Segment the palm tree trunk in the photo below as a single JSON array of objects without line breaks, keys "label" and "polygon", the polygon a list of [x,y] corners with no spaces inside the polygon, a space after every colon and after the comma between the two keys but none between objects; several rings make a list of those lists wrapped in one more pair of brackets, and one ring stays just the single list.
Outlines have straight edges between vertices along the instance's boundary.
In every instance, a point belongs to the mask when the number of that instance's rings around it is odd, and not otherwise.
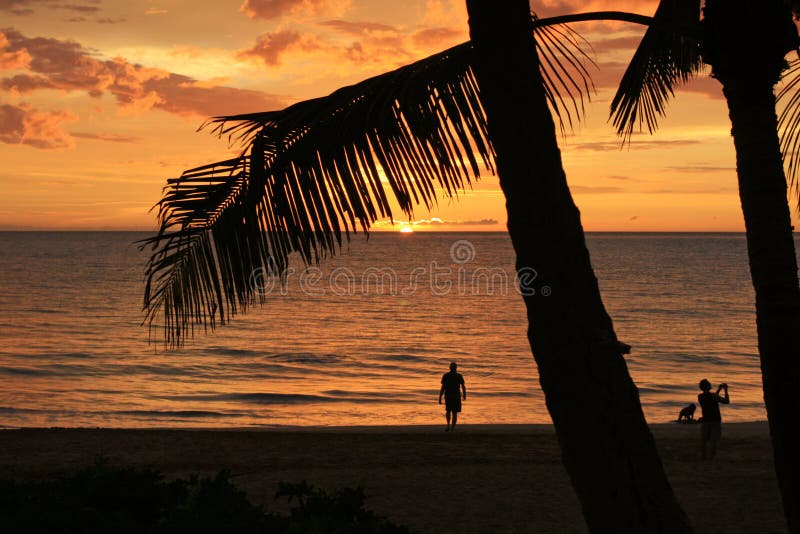
[{"label": "palm tree trunk", "polygon": [[745,219],[750,269],[756,296],[756,318],[765,402],[767,409],[778,480],[783,498],[786,517],[792,533],[800,530],[800,402],[800,290],[785,179],[779,147],[773,88],[766,84],[758,93],[740,92],[734,87],[726,87],[724,91],[728,103],[736,152],[740,198]]},{"label": "palm tree trunk", "polygon": [[555,127],[544,94],[527,0],[467,0],[471,37],[476,52],[475,71],[495,150],[500,184],[506,198],[509,232],[514,246],[529,322],[528,338],[539,369],[540,381],[562,450],[562,458],[582,505],[585,518],[592,532],[691,532],[688,520],[678,504],[664,472],[655,443],[644,418],[638,396],[621,353],[626,347],[617,341],[612,322],[603,305],[588,254],[579,215],[568,188],[557,143]]},{"label": "palm tree trunk", "polygon": [[799,41],[790,10],[782,0],[707,0],[705,10],[704,57],[721,83],[728,105],[736,154],[739,189],[745,223],[750,269],[756,297],[756,320],[765,399],[775,460],[775,466],[788,526],[791,532],[800,532],[800,289],[785,177],[777,132],[774,87],[784,67],[784,54],[798,46]]}]

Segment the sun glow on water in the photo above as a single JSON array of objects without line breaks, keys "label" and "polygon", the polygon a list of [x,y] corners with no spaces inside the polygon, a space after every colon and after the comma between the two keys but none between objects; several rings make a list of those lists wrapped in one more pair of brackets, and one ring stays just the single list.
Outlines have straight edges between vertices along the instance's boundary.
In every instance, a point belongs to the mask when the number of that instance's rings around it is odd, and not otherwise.
[{"label": "sun glow on water", "polygon": [[[286,285],[263,286],[270,305],[255,308],[213,333],[198,332],[181,350],[165,354],[148,343],[148,329],[134,327],[141,322],[141,271],[144,252],[128,244],[148,234],[112,233],[0,233],[0,279],[4,283],[2,336],[4,347],[0,351],[0,423],[5,426],[232,427],[272,425],[435,424],[444,415],[436,400],[440,377],[456,359],[470,391],[461,423],[550,423],[527,338],[525,306],[516,289],[512,245],[505,234],[426,232],[427,226],[395,223],[391,231],[352,241],[352,252],[325,260],[316,276],[287,275]],[[699,378],[730,383],[732,401],[722,409],[725,422],[765,420],[746,244],[743,234],[591,235],[586,239],[610,315],[617,320],[617,335],[635,348],[626,360],[650,422],[674,421],[680,408],[697,399]],[[417,231],[414,238],[396,236],[405,226]],[[302,258],[295,258],[294,273],[303,273]],[[468,259],[457,253],[466,245]]]}]

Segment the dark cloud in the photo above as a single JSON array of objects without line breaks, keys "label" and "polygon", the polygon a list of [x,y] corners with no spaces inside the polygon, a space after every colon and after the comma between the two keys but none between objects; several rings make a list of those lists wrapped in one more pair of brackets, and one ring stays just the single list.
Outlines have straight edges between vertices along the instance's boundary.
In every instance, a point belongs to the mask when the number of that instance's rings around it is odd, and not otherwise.
[{"label": "dark cloud", "polygon": [[643,181],[641,179],[633,178],[628,176],[620,175],[608,175],[607,178],[609,179],[621,181],[639,182]]},{"label": "dark cloud", "polygon": [[100,11],[100,8],[96,6],[83,5],[77,4],[56,4],[54,7],[73,11],[81,13],[96,13]]},{"label": "dark cloud", "polygon": [[293,50],[303,50],[307,51],[322,48],[314,37],[303,37],[298,32],[291,30],[282,30],[276,32],[263,34],[258,37],[254,46],[248,49],[242,50],[238,52],[237,56],[241,58],[257,58],[263,61],[265,65],[275,66],[281,64],[281,56],[288,51]]},{"label": "dark cloud", "polygon": [[53,88],[53,85],[47,77],[24,74],[0,79],[0,88],[6,91],[10,91],[25,94],[38,89],[49,88]]},{"label": "dark cloud", "polygon": [[223,86],[210,86],[187,76],[130,63],[123,59],[101,60],[94,57],[77,42],[38,37],[29,38],[14,30],[5,30],[4,35],[8,42],[6,49],[13,53],[23,50],[30,56],[27,73],[0,79],[0,89],[22,94],[41,89],[53,89],[65,91],[83,91],[95,97],[111,93],[120,104],[133,108],[146,109],[152,108],[180,114],[223,115],[279,108],[286,104],[283,98],[257,91]]},{"label": "dark cloud", "polygon": [[386,24],[366,21],[349,21],[337,19],[324,21],[318,24],[346,34],[355,35],[361,35],[370,32],[398,32],[397,28]]},{"label": "dark cloud", "polygon": [[38,8],[66,10],[81,13],[98,13],[101,9],[98,5],[101,0],[86,0],[80,3],[64,3],[57,0],[0,0],[0,11],[4,11],[19,16],[25,16],[32,15]]},{"label": "dark cloud", "polygon": [[0,31],[0,71],[9,70],[14,70],[27,67],[31,59],[27,51],[23,49],[9,52],[6,51],[10,44],[4,32]]},{"label": "dark cloud", "polygon": [[341,0],[245,0],[240,9],[244,13],[249,17],[256,19],[275,19],[285,15],[300,11],[313,12],[330,12],[339,13],[345,10],[349,2]]},{"label": "dark cloud", "polygon": [[574,186],[570,186],[570,190],[574,193],[583,194],[600,194],[617,193],[626,192],[623,188],[611,186],[582,186],[576,185]]},{"label": "dark cloud", "polygon": [[67,148],[74,145],[72,138],[62,128],[63,123],[76,121],[77,117],[72,113],[65,111],[40,111],[26,104],[18,106],[3,104],[0,108],[0,143],[26,145],[42,149],[50,149]]},{"label": "dark cloud", "polygon": [[273,19],[290,12],[303,4],[305,0],[245,0],[240,9],[250,18]]},{"label": "dark cloud", "polygon": [[113,18],[89,18],[81,16],[79,17],[75,17],[64,19],[65,22],[78,23],[86,23],[109,24],[116,24],[123,23],[128,20],[124,18],[111,19]]},{"label": "dark cloud", "polygon": [[[202,116],[212,116],[238,114],[257,111],[263,111],[282,108],[287,104],[283,98],[258,91],[224,86],[203,86],[190,77],[170,73],[167,78],[152,78],[144,82],[143,87],[145,94],[156,95],[159,100],[153,104],[154,108],[178,114],[198,114]],[[116,95],[124,103],[126,98],[133,104],[137,103],[138,95],[131,96]]]},{"label": "dark cloud", "polygon": [[700,141],[693,139],[678,139],[674,140],[646,140],[642,141],[634,140],[628,145],[623,146],[621,141],[610,142],[606,141],[579,143],[570,147],[579,150],[602,151],[618,151],[630,149],[631,150],[649,150],[665,148],[676,146],[683,146],[699,144]]},{"label": "dark cloud", "polygon": [[663,188],[646,191],[647,194],[665,194],[688,195],[710,194],[714,195],[719,194],[734,194],[738,192],[737,187],[733,186],[728,187],[703,187],[693,188],[689,187],[683,188]]},{"label": "dark cloud", "polygon": [[135,143],[140,141],[140,138],[114,134],[105,134],[85,132],[70,132],[70,136],[84,139],[122,143]]},{"label": "dark cloud", "polygon": [[720,166],[705,164],[695,164],[693,165],[689,165],[671,166],[665,167],[666,171],[682,173],[696,173],[719,172],[735,172],[737,168],[728,166]]}]

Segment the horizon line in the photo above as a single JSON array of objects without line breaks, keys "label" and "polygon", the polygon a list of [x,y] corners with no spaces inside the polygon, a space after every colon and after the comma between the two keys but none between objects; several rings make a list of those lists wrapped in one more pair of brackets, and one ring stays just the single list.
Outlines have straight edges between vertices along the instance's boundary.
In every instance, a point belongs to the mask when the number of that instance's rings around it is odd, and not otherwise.
[{"label": "horizon line", "polygon": [[[150,229],[126,228],[60,228],[0,227],[0,233],[135,233],[157,234],[157,230]],[[746,234],[745,230],[584,230],[584,234],[619,233],[636,234]],[[444,229],[418,230],[408,233],[404,233],[397,230],[383,230],[371,229],[368,234],[401,234],[405,236],[412,234],[454,234],[475,233],[498,234],[508,234],[508,230],[448,230]],[[361,230],[351,232],[351,236],[367,235]],[[791,233],[798,233],[793,228]]]}]

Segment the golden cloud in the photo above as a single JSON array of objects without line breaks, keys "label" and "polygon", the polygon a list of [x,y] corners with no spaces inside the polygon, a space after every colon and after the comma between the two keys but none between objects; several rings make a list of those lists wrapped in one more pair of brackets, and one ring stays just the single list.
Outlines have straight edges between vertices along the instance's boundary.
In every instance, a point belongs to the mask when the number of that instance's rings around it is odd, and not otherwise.
[{"label": "golden cloud", "polygon": [[275,19],[283,16],[301,13],[319,15],[324,14],[338,16],[346,12],[351,4],[351,0],[245,0],[240,9],[244,13],[250,18],[259,19]]},{"label": "golden cloud", "polygon": [[15,54],[23,58],[27,72],[0,79],[0,88],[14,94],[24,94],[43,89],[54,89],[68,92],[84,91],[95,98],[107,93],[114,96],[119,104],[129,111],[160,109],[171,113],[207,116],[242,113],[283,107],[286,101],[281,97],[253,90],[208,84],[183,75],[131,63],[123,58],[104,60],[94,57],[77,42],[40,37],[30,38],[14,30],[5,30],[3,37],[7,42],[5,54]]},{"label": "golden cloud", "polygon": [[14,70],[28,67],[31,60],[30,54],[24,49],[7,52],[5,50],[10,44],[4,32],[0,31],[0,71],[9,70]]},{"label": "golden cloud", "polygon": [[74,146],[74,141],[70,135],[61,129],[64,122],[74,122],[79,119],[74,113],[66,111],[40,111],[24,103],[19,106],[6,104],[0,105],[0,143],[27,145],[42,149],[50,149],[69,148]]},{"label": "golden cloud", "polygon": [[310,35],[302,36],[296,31],[290,30],[282,30],[277,32],[261,34],[258,38],[254,46],[248,49],[242,50],[237,53],[237,58],[259,58],[265,65],[274,66],[281,64],[281,56],[285,53],[292,50],[313,51],[323,47],[316,38]]}]

